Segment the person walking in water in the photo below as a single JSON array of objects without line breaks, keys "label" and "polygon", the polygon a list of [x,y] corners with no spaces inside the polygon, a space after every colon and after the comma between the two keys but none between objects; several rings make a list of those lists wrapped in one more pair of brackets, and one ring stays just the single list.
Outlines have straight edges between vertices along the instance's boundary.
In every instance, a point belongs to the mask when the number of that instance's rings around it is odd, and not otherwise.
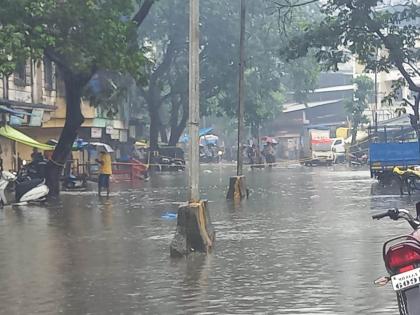
[{"label": "person walking in water", "polygon": [[102,188],[106,188],[107,192],[107,196],[109,197],[110,191],[110,187],[109,183],[110,177],[112,174],[112,164],[111,155],[105,151],[101,151],[100,154],[99,159],[96,159],[96,161],[99,165],[98,191],[98,195],[101,196],[101,190]]}]

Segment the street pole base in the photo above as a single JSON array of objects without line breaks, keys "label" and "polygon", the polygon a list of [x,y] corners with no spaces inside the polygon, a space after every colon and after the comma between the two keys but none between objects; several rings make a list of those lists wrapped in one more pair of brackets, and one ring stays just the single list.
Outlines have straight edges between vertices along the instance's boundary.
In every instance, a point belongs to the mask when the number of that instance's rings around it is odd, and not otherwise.
[{"label": "street pole base", "polygon": [[211,252],[214,246],[215,238],[215,232],[211,222],[207,207],[208,203],[207,201],[200,201],[196,203],[189,202],[189,204],[182,206],[178,209],[177,226],[176,233],[170,245],[170,253],[171,257],[183,257],[196,252],[207,254]]},{"label": "street pole base", "polygon": [[226,199],[230,200],[241,200],[245,198],[245,197],[248,198],[248,193],[245,176],[241,175],[243,176],[236,176],[230,177],[229,188]]}]

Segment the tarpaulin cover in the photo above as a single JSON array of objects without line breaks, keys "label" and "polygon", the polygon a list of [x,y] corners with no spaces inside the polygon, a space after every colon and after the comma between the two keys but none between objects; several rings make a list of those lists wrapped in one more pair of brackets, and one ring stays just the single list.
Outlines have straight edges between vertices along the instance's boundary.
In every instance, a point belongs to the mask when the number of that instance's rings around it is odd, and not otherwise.
[{"label": "tarpaulin cover", "polygon": [[31,147],[36,148],[43,150],[54,150],[54,146],[53,146],[46,144],[41,143],[33,139],[19,131],[8,125],[6,125],[0,128],[0,136],[2,136],[14,141],[24,144]]}]

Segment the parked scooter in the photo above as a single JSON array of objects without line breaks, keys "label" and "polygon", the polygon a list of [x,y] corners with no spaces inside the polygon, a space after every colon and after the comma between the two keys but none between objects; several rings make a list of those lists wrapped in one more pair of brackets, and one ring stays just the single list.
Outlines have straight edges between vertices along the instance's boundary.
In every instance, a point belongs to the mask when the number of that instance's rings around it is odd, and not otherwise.
[{"label": "parked scooter", "polygon": [[419,190],[420,190],[420,171],[416,169],[412,169],[410,168],[406,170],[402,170],[402,169],[398,167],[394,167],[393,172],[393,174],[399,178],[400,182],[400,191],[402,196],[404,192],[404,187],[406,187],[408,194],[411,195],[414,191]]},{"label": "parked scooter", "polygon": [[2,206],[8,204],[8,201],[5,194],[6,189],[10,182],[15,182],[15,205],[21,205],[25,204],[29,202],[37,202],[44,201],[49,192],[48,188],[45,184],[45,179],[35,178],[37,179],[32,179],[24,175],[20,174],[16,175],[10,172],[6,171],[1,171],[0,184],[0,202]]},{"label": "parked scooter", "polygon": [[397,237],[386,241],[383,246],[383,257],[386,268],[389,274],[376,280],[375,285],[384,286],[391,281],[393,288],[396,293],[400,315],[420,315],[420,222],[420,202],[416,206],[417,212],[417,217],[415,218],[410,214],[408,210],[402,209],[392,209],[382,213],[372,216],[372,218],[377,220],[388,217],[396,221],[400,219],[406,220],[414,230],[411,234]]},{"label": "parked scooter", "polygon": [[79,176],[75,176],[71,174],[68,175],[68,176],[64,178],[63,183],[63,187],[64,189],[73,190],[83,190],[87,188],[87,175],[83,174]]},{"label": "parked scooter", "polygon": [[360,152],[354,153],[349,153],[348,157],[350,166],[362,166],[367,164],[368,162],[368,156],[366,153]]},{"label": "parked scooter", "polygon": [[164,156],[160,156],[158,162],[160,171],[184,171],[185,169],[185,161],[181,159],[170,157]]}]

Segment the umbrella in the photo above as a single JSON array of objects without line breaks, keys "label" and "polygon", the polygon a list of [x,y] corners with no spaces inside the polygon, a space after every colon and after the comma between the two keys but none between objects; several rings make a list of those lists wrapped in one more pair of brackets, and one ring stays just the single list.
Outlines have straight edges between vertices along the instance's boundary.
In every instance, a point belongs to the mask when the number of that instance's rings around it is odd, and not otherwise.
[{"label": "umbrella", "polygon": [[179,142],[182,143],[188,143],[189,139],[189,136],[186,134],[185,134],[180,138]]},{"label": "umbrella", "polygon": [[203,136],[207,135],[215,129],[213,128],[203,128],[199,130],[199,135],[200,137]]},{"label": "umbrella", "polygon": [[110,145],[104,143],[98,142],[92,142],[88,144],[90,145],[88,146],[98,147],[96,148],[101,148],[101,150],[105,150],[108,154],[109,153],[115,152],[114,151]]},{"label": "umbrella", "polygon": [[278,144],[278,142],[275,138],[267,136],[266,136],[262,138],[262,141],[268,143],[274,144]]},{"label": "umbrella", "polygon": [[[199,137],[202,137],[210,134],[214,129],[215,128],[203,128],[199,130]],[[179,142],[184,143],[188,143],[189,139],[189,135],[188,134],[184,134],[180,139]]]},{"label": "umbrella", "polygon": [[137,141],[135,144],[136,147],[141,148],[148,148],[148,143],[145,141]]}]

